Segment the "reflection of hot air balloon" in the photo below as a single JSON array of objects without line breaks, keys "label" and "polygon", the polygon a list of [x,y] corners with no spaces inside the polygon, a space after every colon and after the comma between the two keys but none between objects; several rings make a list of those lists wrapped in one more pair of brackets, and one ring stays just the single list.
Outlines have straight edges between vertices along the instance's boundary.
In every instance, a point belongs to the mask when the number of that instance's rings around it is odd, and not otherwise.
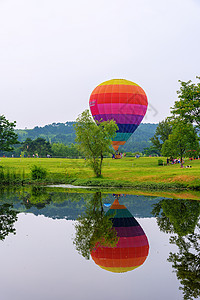
[{"label": "reflection of hot air balloon", "polygon": [[95,88],[92,93],[90,97],[89,103],[91,112],[93,116],[96,121],[105,121],[113,119],[117,124],[119,129],[115,137],[112,142],[113,147],[117,152],[119,145],[124,145],[129,138],[132,134],[137,128],[141,122],[146,112],[148,103],[146,94],[140,86],[133,82],[123,79],[114,79],[102,83]]},{"label": "reflection of hot air balloon", "polygon": [[91,251],[91,255],[96,264],[102,268],[109,271],[119,273],[130,271],[142,265],[148,256],[149,246],[147,238],[143,230],[139,224],[136,220],[124,205],[120,205],[117,199],[116,199],[110,209],[108,210],[107,215],[110,215],[115,229],[119,238],[119,240],[116,247],[102,247],[101,245]]}]

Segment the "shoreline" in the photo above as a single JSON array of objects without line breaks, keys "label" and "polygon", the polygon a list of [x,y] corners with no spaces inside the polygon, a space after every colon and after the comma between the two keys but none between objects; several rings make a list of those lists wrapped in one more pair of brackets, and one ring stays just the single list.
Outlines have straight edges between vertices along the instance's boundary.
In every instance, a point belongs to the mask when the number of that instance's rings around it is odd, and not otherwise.
[{"label": "shoreline", "polygon": [[45,186],[54,185],[58,186],[65,185],[71,185],[84,188],[97,188],[95,187],[104,188],[120,188],[133,189],[156,190],[161,191],[159,190],[168,191],[172,190],[193,191],[200,191],[200,184],[193,184],[174,182],[175,183],[163,182],[147,182],[149,181],[141,182],[133,182],[125,181],[113,180],[102,178],[91,178],[87,179],[77,178],[73,178],[59,181],[55,180],[33,180],[29,179],[12,181],[8,182],[9,181],[1,182],[0,187],[19,186],[41,186],[41,185]]},{"label": "shoreline", "polygon": [[141,185],[134,186],[113,186],[103,185],[105,186],[99,185],[94,186],[88,185],[84,185],[80,186],[67,183],[63,183],[59,184],[58,182],[55,184],[51,182],[51,183],[44,182],[40,181],[41,182],[27,183],[23,185],[18,184],[6,185],[0,185],[0,192],[3,192],[7,190],[11,191],[14,190],[14,191],[34,189],[36,188],[39,191],[45,189],[51,193],[55,189],[60,192],[65,193],[93,193],[99,191],[103,193],[113,193],[117,194],[138,195],[148,196],[159,197],[174,199],[180,199],[200,201],[200,191],[192,189],[194,190],[184,188],[180,189],[176,188],[161,189],[152,188],[153,184],[151,187],[141,188]]}]

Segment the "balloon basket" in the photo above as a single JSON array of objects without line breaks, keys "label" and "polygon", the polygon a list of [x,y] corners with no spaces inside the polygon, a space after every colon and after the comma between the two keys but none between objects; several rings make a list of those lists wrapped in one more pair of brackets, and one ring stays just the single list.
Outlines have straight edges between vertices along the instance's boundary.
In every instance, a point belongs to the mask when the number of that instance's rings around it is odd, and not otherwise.
[{"label": "balloon basket", "polygon": [[121,159],[122,158],[120,154],[115,154],[115,159]]}]

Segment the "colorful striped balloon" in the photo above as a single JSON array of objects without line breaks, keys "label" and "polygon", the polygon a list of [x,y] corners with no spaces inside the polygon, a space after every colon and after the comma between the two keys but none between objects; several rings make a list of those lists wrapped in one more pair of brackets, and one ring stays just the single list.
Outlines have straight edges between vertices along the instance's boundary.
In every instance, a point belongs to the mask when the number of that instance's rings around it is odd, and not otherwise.
[{"label": "colorful striped balloon", "polygon": [[108,211],[106,215],[111,216],[111,220],[119,238],[117,245],[113,248],[100,246],[95,249],[91,250],[91,256],[95,263],[105,270],[113,272],[120,273],[130,271],[142,265],[146,259],[148,255],[149,249],[149,245],[148,240],[142,228],[136,220],[124,205],[120,205],[118,199],[116,199],[111,207]]},{"label": "colorful striped balloon", "polygon": [[113,147],[117,152],[119,145],[124,145],[129,138],[132,134],[137,128],[141,122],[146,112],[148,104],[147,97],[144,91],[140,86],[133,82],[123,79],[113,79],[102,83],[95,88],[92,93],[90,97],[89,103],[90,109],[94,119],[97,121],[105,121],[113,119],[117,124],[119,128],[115,137],[112,142]]}]

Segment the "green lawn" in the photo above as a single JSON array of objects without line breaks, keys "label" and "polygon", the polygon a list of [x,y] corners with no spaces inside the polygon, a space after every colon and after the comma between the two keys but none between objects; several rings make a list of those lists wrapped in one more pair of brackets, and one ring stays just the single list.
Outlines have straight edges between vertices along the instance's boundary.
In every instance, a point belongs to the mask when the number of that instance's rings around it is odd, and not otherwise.
[{"label": "green lawn", "polygon": [[[114,160],[110,158],[104,159],[102,174],[103,174],[103,178],[101,182],[108,180],[113,181],[117,181],[120,183],[124,182],[146,184],[154,183],[165,184],[183,184],[189,186],[200,186],[200,160],[192,160],[194,161],[185,160],[185,165],[191,164],[192,168],[180,168],[180,164],[164,166],[158,166],[158,158],[153,157],[129,158],[127,157],[119,160]],[[15,172],[19,173],[24,171],[26,178],[30,178],[30,168],[34,165],[39,165],[47,169],[49,176],[52,180],[53,183],[57,177],[57,181],[68,182],[73,179],[86,180],[95,180],[93,172],[87,165],[87,162],[83,159],[73,159],[41,158],[0,158],[0,164],[6,172],[8,168],[10,173]]]},{"label": "green lawn", "polygon": [[[190,161],[186,159],[185,161],[185,165],[191,165],[193,168],[180,168],[180,164],[170,165],[158,166],[158,158],[150,157],[138,158],[140,159],[132,158],[127,158],[120,160],[115,161],[110,163],[106,163],[104,168],[103,173],[105,177],[112,178],[116,180],[127,180],[131,182],[148,182],[177,183],[187,183],[200,184],[200,160],[196,160]],[[164,158],[163,161],[167,161]]]}]

